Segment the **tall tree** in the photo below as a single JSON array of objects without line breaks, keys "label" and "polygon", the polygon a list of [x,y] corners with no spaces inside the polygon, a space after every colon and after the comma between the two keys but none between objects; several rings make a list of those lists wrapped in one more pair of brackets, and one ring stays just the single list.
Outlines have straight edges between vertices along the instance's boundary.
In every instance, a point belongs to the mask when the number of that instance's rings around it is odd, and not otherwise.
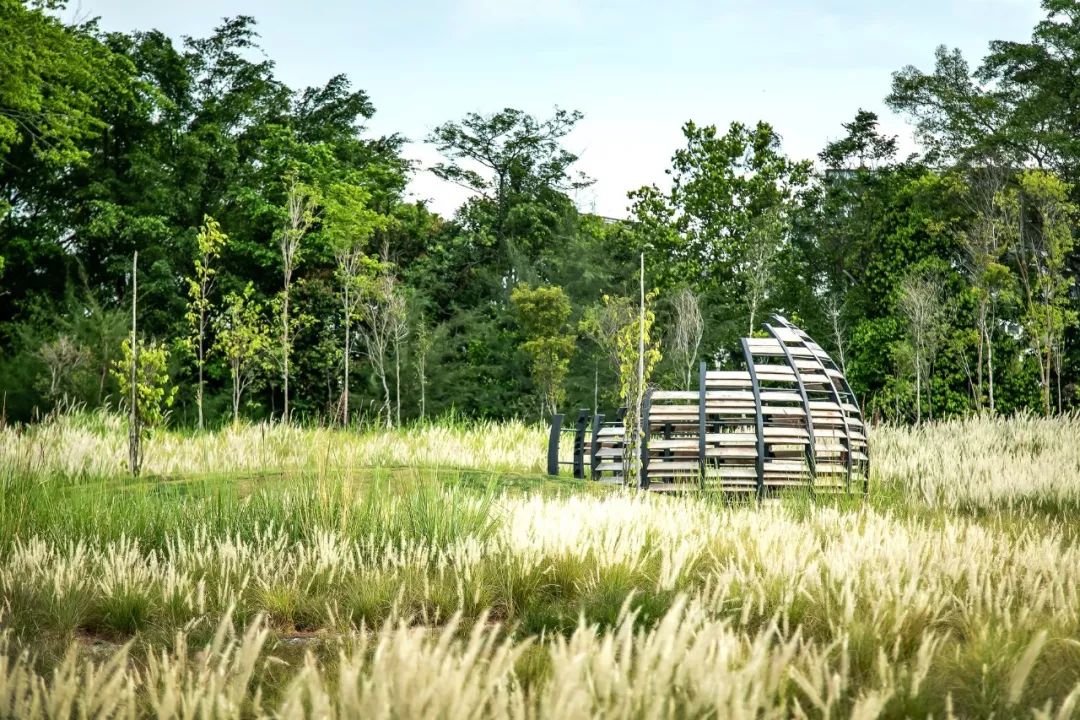
[{"label": "tall tree", "polygon": [[753,335],[759,310],[767,300],[773,288],[777,262],[785,239],[786,228],[781,209],[771,208],[753,221],[748,236],[748,247],[746,259],[741,269],[741,273],[746,291],[745,295],[749,318],[748,334]]},{"label": "tall tree", "polygon": [[[781,152],[780,138],[769,124],[761,122],[752,127],[733,122],[723,135],[715,126],[701,126],[689,121],[682,127],[686,145],[674,153],[671,170],[672,186],[668,193],[649,186],[630,193],[633,214],[640,226],[643,245],[656,260],[654,276],[658,289],[665,290],[689,282],[709,294],[713,304],[724,308],[730,316],[751,294],[758,298],[757,311],[763,292],[751,293],[749,285],[763,277],[779,238],[763,243],[761,233],[765,217],[783,212],[806,188],[810,178],[810,162],[792,162]],[[733,338],[737,330],[733,324],[728,328]]]},{"label": "tall tree", "polygon": [[97,28],[93,23],[66,26],[52,11],[64,8],[63,2],[26,3],[19,0],[1,0],[0,5],[0,36],[3,48],[0,60],[0,159],[19,146],[26,146],[38,159],[58,167],[87,159],[88,154],[83,141],[96,137],[108,127],[99,114],[100,102],[109,94],[123,96],[132,92],[129,83],[132,67],[125,57],[113,53],[95,37]]},{"label": "tall tree", "polygon": [[232,382],[232,415],[234,424],[238,423],[243,394],[259,380],[260,374],[267,370],[265,358],[270,346],[269,328],[263,315],[263,307],[256,297],[252,284],[248,283],[241,292],[233,292],[226,295],[220,313],[215,317],[216,346],[218,351],[228,364]]},{"label": "tall tree", "polygon": [[282,262],[283,284],[280,308],[280,351],[282,367],[283,397],[283,411],[282,420],[287,423],[291,421],[289,385],[293,322],[290,313],[290,305],[293,276],[300,257],[301,245],[315,220],[315,212],[317,205],[317,199],[313,190],[293,177],[288,180],[285,209],[286,219],[279,238],[279,246]]},{"label": "tall tree", "polygon": [[933,161],[964,163],[991,154],[1020,158],[1030,151],[1024,138],[1012,137],[1006,130],[1011,110],[1010,99],[1001,91],[983,84],[970,67],[959,50],[939,46],[935,52],[935,66],[932,73],[924,73],[912,64],[893,74],[892,89],[885,102],[893,111],[906,115],[913,120],[917,137]]},{"label": "tall tree", "polygon": [[196,239],[197,253],[194,265],[194,275],[187,278],[189,303],[186,317],[189,327],[189,334],[186,340],[189,347],[194,351],[197,370],[196,400],[198,416],[198,427],[201,431],[204,427],[204,405],[206,353],[207,334],[210,326],[210,312],[212,308],[210,296],[218,270],[214,265],[227,242],[227,236],[221,231],[220,226],[212,217],[206,216]]},{"label": "tall tree", "polygon": [[371,284],[380,264],[366,253],[368,242],[376,230],[385,226],[385,218],[369,207],[371,195],[365,188],[357,184],[337,183],[332,185],[325,201],[324,220],[336,262],[342,312],[343,340],[343,364],[340,412],[344,427],[349,425],[350,364],[352,352],[352,332],[353,318],[365,294],[369,293]]},{"label": "tall tree", "polygon": [[574,335],[567,331],[567,323],[571,313],[570,300],[562,288],[551,286],[531,287],[527,285],[517,285],[510,296],[526,339],[520,346],[530,358],[533,381],[539,391],[541,402],[541,417],[554,415],[564,397],[564,384],[570,360],[574,350]]},{"label": "tall tree", "polygon": [[966,202],[971,212],[971,223],[960,235],[963,252],[963,266],[975,296],[975,323],[978,333],[976,379],[976,407],[981,408],[985,397],[990,413],[997,411],[994,385],[994,343],[998,328],[999,312],[1003,298],[1007,297],[1013,280],[1010,268],[1003,263],[1008,247],[1009,234],[1003,226],[1003,215],[1000,203],[1010,172],[999,164],[990,162],[971,169],[967,183]]},{"label": "tall tree", "polygon": [[533,271],[532,262],[558,220],[558,196],[587,186],[591,180],[571,170],[578,156],[562,147],[566,138],[583,116],[580,112],[556,108],[551,118],[539,120],[520,110],[508,108],[490,115],[471,113],[459,122],[449,122],[436,127],[428,139],[447,160],[432,167],[432,172],[438,177],[463,187],[473,193],[473,199],[462,209],[461,218],[476,230],[489,234],[497,254],[492,258],[498,271],[509,278],[507,285],[511,287]]},{"label": "tall tree", "polygon": [[[359,303],[359,314],[364,323],[358,328],[367,356],[382,390],[382,402],[379,414],[388,429],[393,426],[395,415],[388,382],[388,364],[391,354],[395,349],[401,329],[407,321],[407,303],[392,268],[384,265],[378,275],[362,293]],[[396,377],[400,385],[399,371]]]},{"label": "tall tree", "polygon": [[427,368],[428,357],[432,349],[433,339],[432,331],[422,313],[417,321],[414,339],[413,363],[420,392],[419,403],[419,416],[421,420],[425,420],[426,412],[427,386],[428,377]]},{"label": "tall tree", "polygon": [[670,301],[674,325],[669,346],[669,354],[674,358],[681,370],[685,371],[683,388],[688,391],[691,387],[694,365],[698,362],[700,348],[704,331],[704,320],[701,312],[699,296],[689,287],[684,287],[677,290]]},{"label": "tall tree", "polygon": [[[1077,312],[1070,307],[1068,294],[1075,280],[1066,273],[1066,259],[1074,244],[1073,231],[1077,216],[1077,207],[1069,201],[1070,186],[1055,175],[1042,171],[1032,170],[1021,173],[1017,187],[1006,190],[1001,199],[1006,215],[1005,230],[1011,236],[1025,305],[1024,318],[1025,332],[1039,364],[1043,410],[1048,416],[1053,406],[1051,400],[1051,376],[1056,368],[1060,385],[1060,362],[1066,330],[1077,325]],[[1057,407],[1061,408],[1061,396],[1059,388]]]},{"label": "tall tree", "polygon": [[979,79],[994,91],[1008,111],[999,140],[1023,151],[1016,158],[1030,165],[1053,170],[1063,177],[1073,179],[1080,175],[1080,102],[1075,91],[1076,74],[1080,61],[1080,6],[1071,0],[1042,0],[1041,6],[1046,15],[1035,27],[1029,42],[995,40],[990,43],[990,51],[977,72]]},{"label": "tall tree", "polygon": [[944,330],[943,305],[943,294],[940,280],[930,272],[914,272],[901,283],[898,305],[907,323],[909,338],[913,354],[913,365],[915,377],[916,409],[916,423],[921,425],[923,414],[922,394],[933,364],[933,359],[940,345]]}]

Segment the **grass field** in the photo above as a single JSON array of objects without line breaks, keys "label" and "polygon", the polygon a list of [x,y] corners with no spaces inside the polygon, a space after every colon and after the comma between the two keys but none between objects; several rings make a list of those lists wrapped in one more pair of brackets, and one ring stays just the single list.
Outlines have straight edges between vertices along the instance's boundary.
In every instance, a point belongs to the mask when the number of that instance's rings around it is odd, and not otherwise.
[{"label": "grass field", "polygon": [[202,436],[159,433],[146,452],[149,477],[137,483],[124,478],[124,426],[108,416],[67,416],[33,428],[0,429],[0,718],[112,717],[633,718],[698,717],[1072,717],[1080,711],[1080,463],[1080,419],[970,420],[918,429],[877,428],[873,435],[872,494],[869,500],[792,495],[757,507],[713,497],[656,497],[540,477],[545,432],[528,426],[453,423],[362,434],[256,425]]}]

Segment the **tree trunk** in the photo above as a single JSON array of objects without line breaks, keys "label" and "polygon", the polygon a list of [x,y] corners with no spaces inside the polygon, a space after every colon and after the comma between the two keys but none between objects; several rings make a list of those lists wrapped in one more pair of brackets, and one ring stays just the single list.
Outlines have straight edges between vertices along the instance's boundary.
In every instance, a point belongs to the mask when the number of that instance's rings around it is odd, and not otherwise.
[{"label": "tree trunk", "polygon": [[642,417],[644,393],[645,310],[644,271],[644,253],[640,254],[640,284],[639,333],[636,406],[634,429],[635,435],[633,446],[633,461],[635,469],[634,478],[640,485],[642,469],[640,448],[643,434]]},{"label": "tree trunk", "polygon": [[1057,413],[1060,415],[1063,411],[1061,377],[1061,369],[1060,365],[1061,361],[1060,356],[1055,356],[1055,365],[1054,369],[1055,373],[1057,397]]},{"label": "tree trunk", "polygon": [[343,426],[348,428],[349,422],[349,373],[350,339],[350,331],[351,319],[349,309],[349,288],[346,286],[344,295],[345,299],[344,307],[345,313],[345,336],[344,359],[343,396]]},{"label": "tree trunk", "polygon": [[922,382],[921,363],[921,355],[917,350],[915,359],[916,371],[916,408],[917,412],[916,417],[916,425],[921,425],[921,386]]},{"label": "tree trunk", "polygon": [[987,373],[988,397],[991,415],[996,413],[996,407],[994,389],[993,350],[993,331],[996,326],[996,304],[991,315],[988,327],[987,340]]},{"label": "tree trunk", "polygon": [[284,288],[283,305],[283,329],[282,344],[283,366],[283,412],[282,416],[283,422],[290,423],[289,382],[289,366],[290,352],[289,321],[289,285],[287,281]]},{"label": "tree trunk", "polygon": [[401,423],[401,404],[400,361],[400,350],[396,341],[395,343],[395,422],[399,427]]},{"label": "tree trunk", "polygon": [[1050,374],[1050,347],[1048,339],[1045,345],[1045,356],[1040,355],[1040,365],[1043,394],[1044,416],[1049,417],[1051,413]]},{"label": "tree trunk", "polygon": [[129,465],[134,477],[138,477],[140,470],[140,454],[141,430],[139,426],[138,405],[138,383],[137,372],[138,354],[137,331],[137,262],[138,254],[136,250],[133,257],[132,280],[132,314],[131,337],[130,398],[129,431]]},{"label": "tree trunk", "polygon": [[977,351],[976,386],[977,390],[976,395],[976,409],[981,411],[984,396],[983,365],[984,355],[988,334],[986,324],[987,323],[986,314],[985,302],[980,302],[978,322],[979,330],[979,341]]},{"label": "tree trunk", "polygon": [[198,427],[201,432],[204,428],[204,412],[203,408],[204,394],[204,375],[205,353],[205,328],[206,324],[205,315],[205,308],[200,306],[199,334],[198,345],[198,378],[197,393]]},{"label": "tree trunk", "polygon": [[388,385],[385,369],[382,369],[379,373],[384,392],[384,397],[385,423],[387,428],[391,428],[393,425],[393,417],[392,412],[393,406],[391,401],[391,397]]},{"label": "tree trunk", "polygon": [[233,361],[233,395],[232,399],[233,411],[233,423],[235,427],[238,423],[240,400],[240,375],[239,366],[237,361]]},{"label": "tree trunk", "polygon": [[420,417],[422,421],[425,418],[426,414],[426,369],[423,364],[420,367],[419,377],[420,391]]},{"label": "tree trunk", "polygon": [[594,396],[593,413],[596,414],[598,413],[598,363],[594,365]]}]

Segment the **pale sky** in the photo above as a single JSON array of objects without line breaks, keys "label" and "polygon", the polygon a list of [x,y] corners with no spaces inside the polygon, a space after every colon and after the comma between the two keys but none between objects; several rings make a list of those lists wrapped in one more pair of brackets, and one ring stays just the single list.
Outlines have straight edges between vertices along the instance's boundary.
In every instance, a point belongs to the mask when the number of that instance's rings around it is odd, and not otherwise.
[{"label": "pale sky", "polygon": [[689,118],[702,125],[769,120],[783,137],[785,151],[795,158],[813,158],[861,107],[880,113],[885,130],[901,136],[906,150],[914,149],[907,126],[884,107],[892,72],[910,63],[929,70],[937,44],[959,47],[975,66],[992,39],[1026,40],[1041,15],[1037,0],[631,0],[468,0],[375,2],[371,0],[183,0],[73,0],[66,13],[99,17],[107,30],[159,29],[173,36],[207,36],[222,17],[244,14],[256,17],[264,51],[276,63],[278,77],[294,88],[320,84],[340,72],[369,93],[378,112],[369,127],[373,134],[401,133],[413,141],[406,154],[421,163],[409,193],[431,201],[433,209],[450,216],[465,194],[422,170],[439,159],[422,141],[434,126],[473,111],[488,113],[515,106],[544,118],[556,105],[586,113],[566,145],[581,156],[579,168],[597,181],[576,198],[581,209],[611,216],[626,216],[626,191],[650,183],[665,184],[664,170],[681,139],[680,127]]}]

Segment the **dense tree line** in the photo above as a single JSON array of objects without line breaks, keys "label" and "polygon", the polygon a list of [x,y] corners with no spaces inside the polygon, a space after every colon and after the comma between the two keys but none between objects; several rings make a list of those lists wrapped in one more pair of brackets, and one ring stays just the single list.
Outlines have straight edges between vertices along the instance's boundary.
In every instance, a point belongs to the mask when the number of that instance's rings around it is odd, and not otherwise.
[{"label": "dense tree line", "polygon": [[[364,127],[376,110],[370,97],[341,75],[317,87],[289,88],[261,54],[253,18],[230,18],[206,37],[175,42],[161,32],[105,33],[92,22],[69,26],[58,19],[56,4],[0,0],[0,348],[0,385],[5,419],[28,419],[57,407],[118,405],[131,389],[120,367],[129,362],[132,273],[138,272],[138,346],[149,364],[142,374],[163,381],[171,422],[195,427],[241,417],[389,423],[452,412],[471,417],[533,417],[568,407],[612,407],[631,382],[626,376],[627,325],[635,321],[639,257],[645,256],[653,382],[672,387],[690,386],[698,359],[732,364],[738,340],[774,311],[793,317],[835,354],[870,412],[881,418],[916,421],[973,412],[1062,411],[1077,404],[1079,255],[1073,246],[1080,192],[1080,9],[1070,0],[1043,0],[1045,15],[1027,43],[995,42],[974,70],[957,51],[939,48],[930,70],[910,66],[894,73],[887,104],[911,120],[923,150],[905,158],[871,112],[860,111],[813,160],[789,158],[769,123],[720,127],[687,122],[671,161],[670,184],[631,190],[628,221],[615,221],[578,211],[571,193],[587,185],[564,141],[582,115],[557,108],[547,119],[511,109],[444,122],[427,138],[445,159],[431,169],[414,168],[402,157],[403,136],[373,137]],[[404,196],[411,173],[428,171],[470,190],[470,198],[448,219]]]}]

